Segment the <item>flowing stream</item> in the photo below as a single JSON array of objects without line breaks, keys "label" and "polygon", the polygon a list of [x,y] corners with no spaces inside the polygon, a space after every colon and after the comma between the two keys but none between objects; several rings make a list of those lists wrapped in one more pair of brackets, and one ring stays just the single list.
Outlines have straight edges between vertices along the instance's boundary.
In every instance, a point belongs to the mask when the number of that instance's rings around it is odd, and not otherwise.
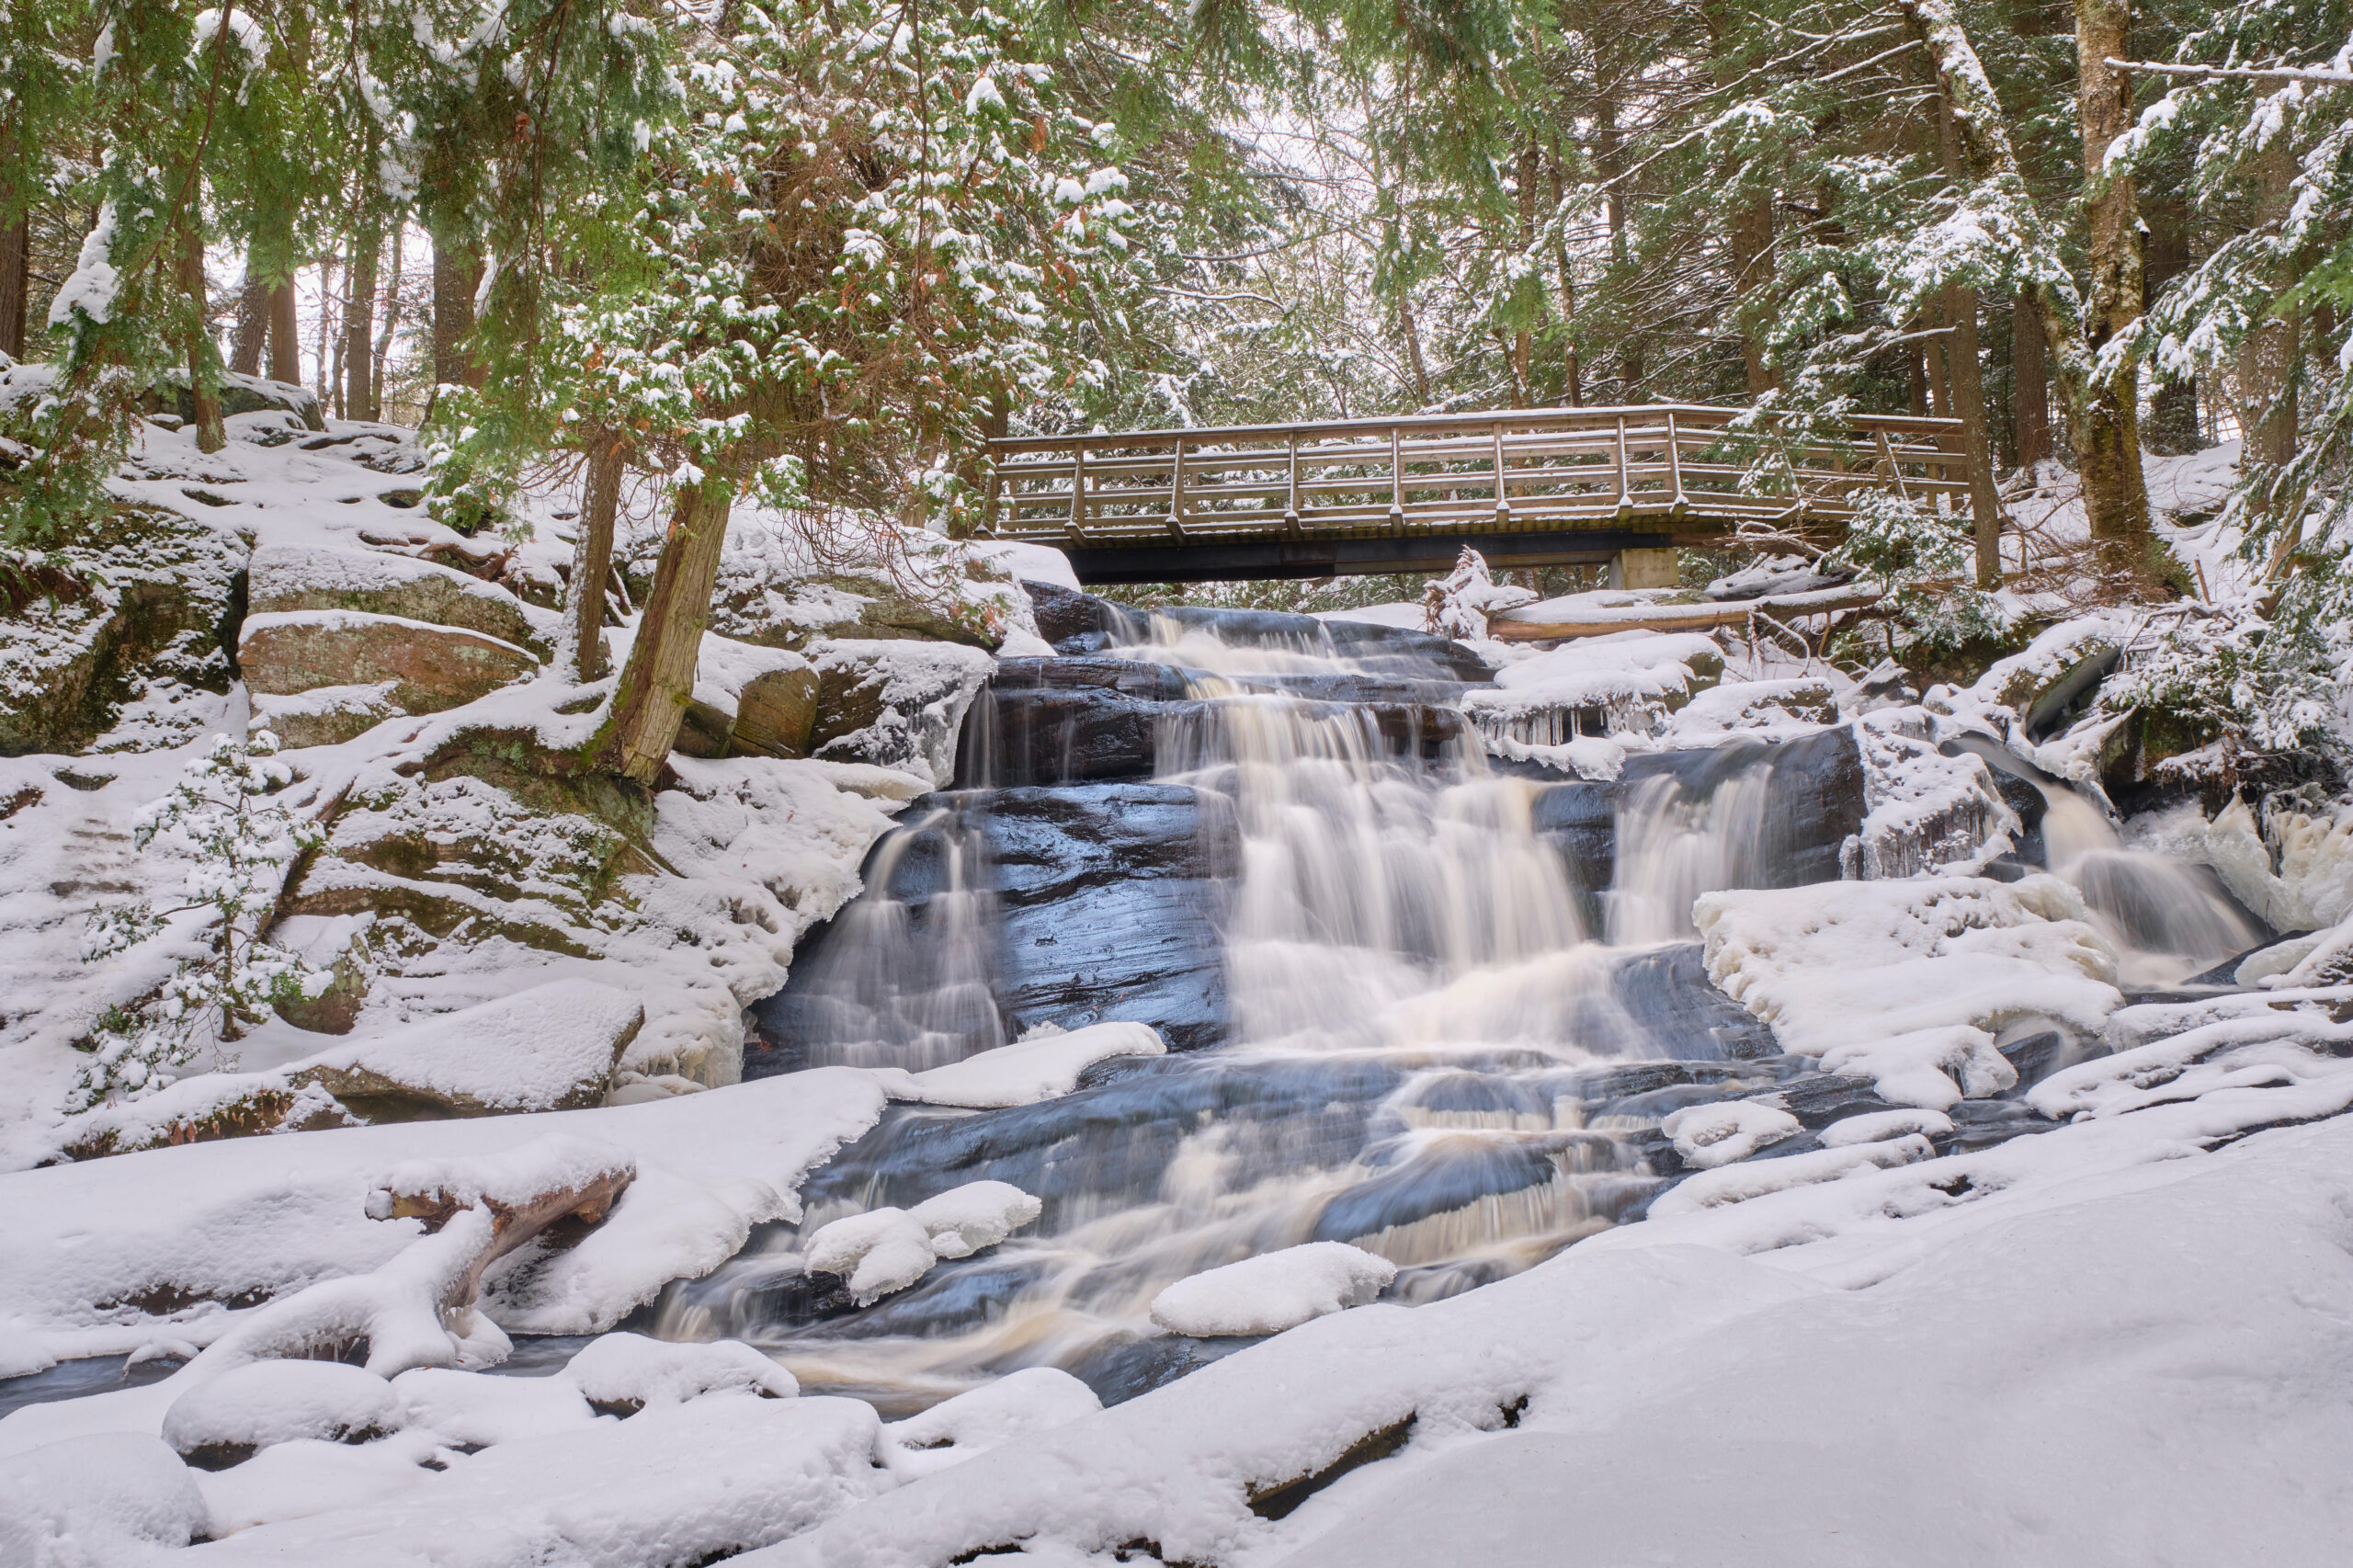
[{"label": "flowing stream", "polygon": [[[1647,779],[1619,812],[1617,873],[1601,890],[1581,887],[1576,860],[1538,830],[1541,782],[1492,771],[1473,741],[1398,733],[1369,703],[1329,700],[1335,691],[1404,701],[1446,690],[1445,671],[1288,636],[1233,641],[1162,620],[1112,654],[1180,672],[1184,699],[1155,718],[1154,786],[1191,795],[1195,821],[1234,840],[1212,899],[1224,1001],[1223,1042],[1210,1049],[1100,1064],[1074,1096],[1009,1111],[901,1108],[810,1180],[802,1227],[778,1226],[716,1275],[670,1290],[651,1325],[667,1337],[736,1335],[776,1350],[802,1381],[906,1411],[1023,1365],[1063,1366],[1118,1399],[1234,1346],[1162,1335],[1147,1311],[1161,1288],[1199,1271],[1306,1240],[1348,1240],[1400,1265],[1392,1300],[1430,1301],[1528,1267],[1584,1235],[1637,1215],[1654,1188],[1655,1121],[1678,1105],[1772,1082],[1778,1047],[1706,983],[1690,939],[1689,902],[1701,890],[1768,881],[1770,772],[1744,752],[1711,760],[1707,778]],[[863,898],[812,956],[782,1016],[800,1065],[835,1062],[926,1068],[1004,1042],[1016,1031],[995,997],[1004,915],[989,824],[1006,792],[983,786],[934,798],[875,853]],[[1040,1221],[982,1256],[937,1267],[919,1286],[858,1311],[801,1269],[799,1236],[829,1220],[981,1178],[1006,1179],[1045,1200]]]}]

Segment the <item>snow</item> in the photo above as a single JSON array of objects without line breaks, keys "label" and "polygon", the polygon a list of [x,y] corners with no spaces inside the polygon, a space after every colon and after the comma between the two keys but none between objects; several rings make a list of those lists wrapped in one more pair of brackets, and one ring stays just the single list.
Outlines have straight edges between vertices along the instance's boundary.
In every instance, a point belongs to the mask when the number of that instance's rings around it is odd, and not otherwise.
[{"label": "snow", "polygon": [[[794,1189],[807,1170],[878,1119],[884,1096],[867,1074],[830,1068],[643,1104],[537,1115],[410,1123],[194,1144],[8,1175],[0,1233],[0,1359],[35,1367],[63,1357],[131,1352],[156,1341],[210,1345],[263,1309],[222,1309],[222,1300],[370,1272],[394,1259],[418,1237],[417,1221],[369,1220],[369,1195],[400,1181],[461,1179],[467,1164],[512,1153],[552,1135],[568,1135],[628,1157],[638,1174],[608,1218],[570,1248],[532,1258],[532,1270],[493,1269],[486,1281],[486,1315],[510,1332],[585,1333],[609,1327],[673,1278],[704,1274],[741,1248],[755,1223],[799,1217]],[[14,1429],[37,1411],[0,1419],[0,1451],[23,1446]],[[141,1310],[128,1304],[150,1290],[194,1303]]]},{"label": "snow", "polygon": [[1696,1169],[1708,1169],[1746,1158],[1762,1148],[1801,1131],[1801,1122],[1786,1111],[1750,1100],[1733,1100],[1713,1104],[1685,1107],[1666,1116],[1660,1127],[1685,1163]]},{"label": "snow", "polygon": [[296,1359],[252,1361],[194,1386],[173,1402],[163,1417],[160,1436],[183,1457],[208,1447],[258,1449],[300,1439],[350,1443],[390,1434],[405,1425],[403,1402],[387,1380],[360,1368],[332,1361]]},{"label": "snow", "polygon": [[975,540],[968,542],[968,550],[973,558],[995,565],[1017,581],[1035,581],[1084,592],[1084,587],[1062,550],[1027,541]]},{"label": "snow", "polygon": [[744,1392],[768,1398],[791,1398],[799,1387],[790,1372],[742,1341],[723,1340],[702,1343],[666,1343],[626,1332],[600,1335],[573,1358],[563,1375],[593,1406],[636,1410],[680,1403],[712,1393]]},{"label": "snow", "polygon": [[1666,634],[1631,632],[1573,642],[1499,671],[1495,689],[1474,689],[1463,697],[1463,710],[1484,733],[1534,744],[1557,744],[1575,735],[1574,710],[1601,709],[1609,732],[1650,734],[1668,714],[1711,685],[1722,668],[1722,656],[1712,639],[1697,633]]},{"label": "snow", "polygon": [[435,1433],[450,1444],[481,1448],[585,1425],[597,1418],[579,1386],[570,1376],[528,1377],[497,1375],[444,1368],[421,1368],[404,1372],[391,1381],[401,1401],[407,1426]]},{"label": "snow", "polygon": [[894,1474],[906,1481],[931,1474],[987,1451],[1099,1412],[1103,1405],[1091,1389],[1073,1375],[1051,1367],[1026,1368],[950,1398],[913,1417],[883,1426],[884,1458]]},{"label": "snow", "polygon": [[546,1110],[574,1104],[585,1086],[599,1095],[619,1054],[644,1021],[642,1003],[610,985],[572,981],[536,986],[514,995],[330,1050],[283,1069],[286,1078],[297,1080],[316,1070],[368,1074],[499,1112]]},{"label": "snow", "polygon": [[1071,1093],[1085,1070],[1099,1062],[1121,1057],[1163,1055],[1167,1048],[1157,1031],[1142,1023],[1112,1022],[1034,1037],[981,1052],[946,1066],[914,1074],[885,1069],[884,1081],[892,1098],[948,1107],[990,1108],[1026,1105]]},{"label": "snow", "polygon": [[160,1560],[165,1549],[180,1548],[210,1532],[212,1520],[194,1476],[169,1448],[154,1437],[115,1434],[83,1437],[0,1460],[0,1560],[16,1568],[119,1568]]},{"label": "snow", "polygon": [[1397,1266],[1388,1259],[1340,1242],[1316,1242],[1269,1252],[1189,1277],[1162,1290],[1149,1306],[1153,1322],[1171,1332],[1197,1336],[1260,1335],[1282,1334],[1310,1321],[1373,1301],[1396,1276]]},{"label": "snow", "polygon": [[1699,1173],[1661,1194],[1650,1206],[1649,1217],[1663,1220],[1704,1210],[1747,1202],[1761,1197],[1845,1177],[1860,1171],[1881,1169],[1930,1158],[1935,1151],[1926,1137],[1911,1134],[1892,1139],[1828,1148],[1756,1162],[1734,1164]]},{"label": "snow", "polygon": [[1913,1030],[1879,1040],[1848,1042],[1823,1051],[1820,1063],[1824,1072],[1871,1079],[1880,1096],[1893,1104],[1943,1111],[1965,1098],[1981,1098],[1997,1094],[2016,1085],[2017,1072],[1995,1047],[1995,1037],[1984,1029],[1966,1025],[1947,1025]]},{"label": "snow", "polygon": [[1881,1094],[1897,1102],[1942,1108],[1999,1076],[1974,1039],[1949,1033],[1958,1025],[1989,1034],[2027,1020],[2095,1032],[2123,998],[2113,983],[2116,952],[2090,924],[2075,890],[2053,877],[2035,874],[2012,884],[1977,878],[1826,883],[1790,889],[1705,893],[1693,906],[1710,974],[1726,994],[1768,1025],[1786,1050],[1811,1055],[1836,1052],[1856,1071],[1877,1075]]},{"label": "snow", "polygon": [[991,1180],[963,1185],[935,1196],[911,1210],[885,1207],[835,1220],[815,1230],[803,1244],[804,1265],[810,1271],[841,1277],[858,1305],[865,1305],[917,1283],[939,1259],[962,1257],[1003,1241],[1010,1233],[1033,1221],[1042,1210],[1040,1200],[1006,1183]]},{"label": "snow", "polygon": [[1949,1117],[1939,1111],[1917,1109],[1900,1109],[1880,1112],[1869,1112],[1841,1119],[1817,1133],[1818,1141],[1825,1147],[1836,1148],[1905,1136],[1914,1132],[1936,1138],[1951,1132],[1954,1125]]}]

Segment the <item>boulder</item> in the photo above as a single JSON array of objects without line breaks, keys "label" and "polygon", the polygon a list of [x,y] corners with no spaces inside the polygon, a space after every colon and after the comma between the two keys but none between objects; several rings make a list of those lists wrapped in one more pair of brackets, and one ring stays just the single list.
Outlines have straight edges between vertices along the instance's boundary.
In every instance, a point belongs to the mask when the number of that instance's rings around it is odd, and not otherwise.
[{"label": "boulder", "polygon": [[288,1080],[299,1086],[318,1085],[356,1113],[374,1121],[507,1114],[581,1108],[601,1104],[610,1090],[618,1058],[644,1023],[641,1003],[610,986],[574,981],[540,985],[499,1000],[342,1045],[289,1067]]},{"label": "boulder", "polygon": [[951,642],[874,640],[817,642],[811,656],[818,682],[807,754],[830,760],[868,763],[918,774],[938,785],[951,778],[964,713],[995,665],[984,652]]},{"label": "boulder", "polygon": [[256,722],[275,733],[283,746],[293,748],[337,744],[358,736],[386,719],[407,711],[393,699],[399,682],[388,680],[366,685],[325,687],[281,697],[255,692],[252,701]]},{"label": "boulder", "polygon": [[[316,432],[325,430],[324,409],[318,395],[307,387],[235,372],[226,372],[222,375],[219,396],[224,417],[256,413],[283,412],[294,415],[306,427]],[[152,411],[162,409],[168,403],[185,425],[196,420],[194,401],[186,370],[162,371],[146,400]]]},{"label": "boulder", "polygon": [[258,614],[311,610],[350,610],[460,628],[530,650],[543,658],[551,653],[556,629],[555,618],[543,611],[534,615],[515,595],[464,572],[413,557],[373,551],[351,551],[296,545],[267,545],[255,551],[250,565],[249,612]]},{"label": "boulder", "polygon": [[423,715],[463,705],[513,681],[528,678],[538,672],[540,663],[524,648],[483,633],[405,618],[348,610],[304,610],[246,617],[239,643],[239,662],[250,691],[267,696],[287,696],[329,687],[391,683],[390,699],[400,712]]},{"label": "boulder", "polygon": [[[243,606],[244,545],[233,534],[145,507],[118,506],[84,540],[71,540],[0,587],[0,756],[77,753],[115,727],[127,702],[179,688],[226,693],[235,672],[231,654]],[[148,744],[173,744],[196,736],[160,728]]]},{"label": "boulder", "polygon": [[817,717],[821,681],[815,667],[800,653],[706,634],[699,653],[694,691],[676,748],[684,755],[700,757],[753,755],[790,758],[807,756]]}]

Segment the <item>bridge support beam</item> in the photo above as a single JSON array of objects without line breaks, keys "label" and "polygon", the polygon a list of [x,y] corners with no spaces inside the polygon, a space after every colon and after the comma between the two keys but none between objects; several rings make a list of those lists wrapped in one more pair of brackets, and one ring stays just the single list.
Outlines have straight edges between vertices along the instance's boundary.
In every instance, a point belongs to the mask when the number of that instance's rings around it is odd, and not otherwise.
[{"label": "bridge support beam", "polygon": [[1614,562],[1621,555],[1666,558],[1671,581],[1673,569],[1672,536],[1645,530],[1582,528],[1552,531],[1477,532],[1231,540],[1141,545],[1064,547],[1079,581],[1090,585],[1324,577],[1370,574],[1447,573],[1465,545],[1481,551],[1494,570]]},{"label": "bridge support beam", "polygon": [[1677,551],[1669,548],[1626,548],[1611,556],[1608,566],[1607,587],[1617,590],[1672,588],[1679,585],[1679,562]]}]

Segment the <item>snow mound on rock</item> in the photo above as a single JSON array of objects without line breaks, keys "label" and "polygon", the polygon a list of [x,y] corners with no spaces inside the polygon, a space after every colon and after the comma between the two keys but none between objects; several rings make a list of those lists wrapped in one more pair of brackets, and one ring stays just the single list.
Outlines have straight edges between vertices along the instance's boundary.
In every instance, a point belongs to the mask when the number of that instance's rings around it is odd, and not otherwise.
[{"label": "snow mound on rock", "polygon": [[895,1474],[911,1481],[1017,1439],[1100,1412],[1102,1403],[1086,1383],[1060,1369],[1033,1366],[950,1398],[912,1418],[884,1427],[886,1460]]},{"label": "snow mound on rock", "polygon": [[1712,1104],[1688,1106],[1666,1116],[1661,1127],[1687,1165],[1698,1169],[1710,1169],[1745,1158],[1759,1149],[1802,1131],[1798,1119],[1785,1111],[1752,1101],[1736,1099]]},{"label": "snow mound on rock", "polygon": [[803,1245],[804,1263],[810,1271],[843,1277],[860,1306],[917,1283],[938,1259],[962,1257],[1003,1241],[1011,1232],[1034,1221],[1041,1210],[1041,1201],[1006,1182],[983,1181],[955,1187],[909,1210],[888,1207],[836,1220],[815,1230]]},{"label": "snow mound on rock", "polygon": [[599,1336],[575,1355],[566,1367],[566,1377],[593,1405],[631,1411],[682,1403],[707,1394],[742,1392],[769,1398],[790,1398],[799,1394],[798,1383],[790,1372],[749,1345],[736,1339],[688,1344],[660,1341],[631,1333],[612,1333]]},{"label": "snow mound on rock", "polygon": [[163,1418],[162,1437],[178,1454],[205,1468],[220,1468],[275,1444],[305,1439],[360,1443],[399,1429],[406,1423],[403,1401],[387,1381],[357,1366],[330,1361],[283,1359],[254,1361],[197,1384],[173,1403]]},{"label": "snow mound on rock", "polygon": [[1097,1062],[1117,1057],[1162,1055],[1167,1048],[1157,1031],[1142,1023],[1108,1022],[998,1047],[937,1069],[913,1074],[891,1072],[884,1085],[892,1097],[941,1106],[972,1108],[1002,1108],[1035,1103],[1073,1092],[1082,1073]]},{"label": "snow mound on rock", "polygon": [[637,999],[611,986],[574,980],[535,986],[516,994],[332,1049],[290,1067],[290,1076],[316,1076],[338,1092],[380,1085],[386,1090],[413,1089],[459,1107],[501,1112],[581,1108],[600,1102],[620,1054],[642,1026],[645,1009]]},{"label": "snow mound on rock", "polygon": [[153,1437],[108,1433],[76,1438],[0,1461],[0,1562],[18,1568],[96,1568],[141,1562],[162,1550],[180,1548],[211,1530],[210,1514],[192,1473],[168,1447]]},{"label": "snow mound on rock", "polygon": [[1274,1335],[1323,1316],[1370,1302],[1394,1278],[1397,1267],[1387,1259],[1341,1242],[1317,1242],[1266,1254],[1188,1278],[1164,1289],[1150,1303],[1153,1322],[1174,1333],[1201,1337]]}]

